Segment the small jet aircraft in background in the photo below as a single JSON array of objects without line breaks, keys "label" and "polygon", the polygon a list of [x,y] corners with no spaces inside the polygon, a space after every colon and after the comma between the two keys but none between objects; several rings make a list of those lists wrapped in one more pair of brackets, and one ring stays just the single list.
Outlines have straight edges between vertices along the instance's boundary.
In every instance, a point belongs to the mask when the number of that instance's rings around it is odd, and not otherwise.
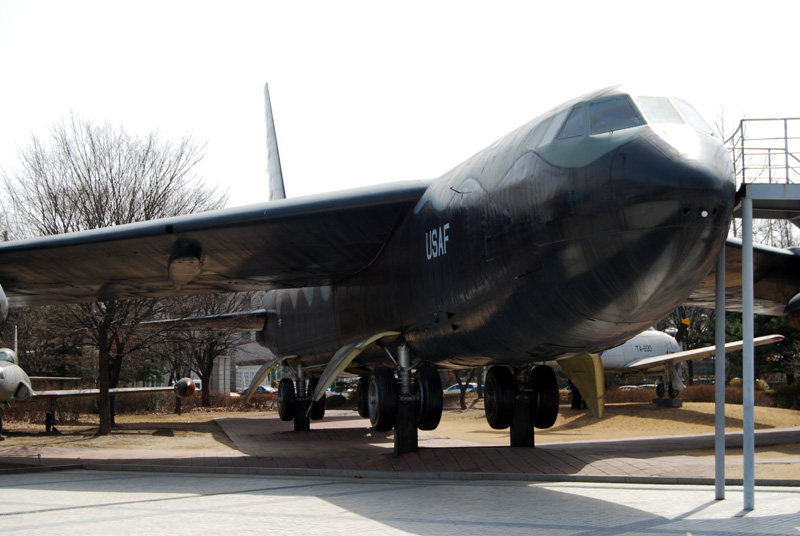
[{"label": "small jet aircraft in background", "polygon": [[[2,411],[4,407],[40,399],[47,399],[51,401],[51,410],[46,419],[46,432],[55,431],[55,403],[58,399],[68,397],[81,397],[98,396],[99,389],[56,390],[34,391],[31,379],[19,365],[18,358],[15,351],[7,348],[0,348],[0,435],[2,431]],[[187,398],[195,392],[195,384],[191,378],[181,378],[174,386],[129,388],[116,388],[108,390],[111,395],[119,395],[139,393],[174,391],[178,398]]]},{"label": "small jet aircraft in background", "polygon": [[[663,393],[659,393],[660,398],[666,395],[674,399],[685,386],[675,366],[686,361],[712,356],[716,353],[716,346],[708,346],[684,351],[679,342],[669,334],[650,328],[622,345],[600,353],[604,371],[608,373],[618,373],[640,371],[649,376],[656,375],[663,377],[662,387]],[[780,342],[785,337],[776,334],[754,338],[755,346]],[[725,344],[726,353],[741,350],[743,341],[736,341]]]},{"label": "small jet aircraft in background", "polygon": [[[674,399],[685,388],[678,365],[683,362],[710,356],[716,354],[716,346],[708,346],[684,351],[680,343],[681,333],[676,336],[651,328],[634,337],[623,344],[599,353],[604,374],[615,373],[642,372],[649,377],[656,377],[656,391],[659,398],[669,397]],[[776,343],[784,339],[782,335],[775,334],[755,338],[753,343],[757,346]],[[725,344],[726,353],[741,350],[743,341],[736,341]],[[581,400],[579,389],[573,389],[572,407],[577,407]]]}]

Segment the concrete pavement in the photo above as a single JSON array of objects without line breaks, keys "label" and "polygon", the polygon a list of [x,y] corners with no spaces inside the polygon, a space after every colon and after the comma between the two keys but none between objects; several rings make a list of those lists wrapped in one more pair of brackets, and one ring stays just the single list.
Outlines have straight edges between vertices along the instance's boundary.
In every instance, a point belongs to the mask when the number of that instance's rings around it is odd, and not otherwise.
[{"label": "concrete pavement", "polygon": [[[0,463],[24,467],[0,470],[0,525],[6,532],[24,534],[130,534],[190,531],[211,534],[262,534],[277,531],[304,534],[361,533],[439,535],[457,534],[650,535],[784,535],[800,533],[800,481],[757,481],[754,512],[743,512],[742,487],[728,484],[724,501],[714,501],[713,461],[690,456],[685,449],[711,448],[713,435],[584,443],[543,444],[533,449],[478,445],[421,432],[419,452],[394,458],[391,434],[371,431],[367,423],[349,411],[330,411],[324,421],[312,423],[312,431],[299,433],[275,417],[220,417],[217,421],[238,449],[202,450],[147,450],[5,447],[0,444]],[[756,444],[798,442],[800,429],[756,433]],[[736,433],[727,439],[728,446],[737,446]]]},{"label": "concrete pavement", "polygon": [[194,533],[209,534],[373,534],[460,535],[470,534],[603,535],[767,535],[796,535],[800,526],[800,493],[794,488],[756,488],[756,511],[742,512],[741,490],[732,489],[728,500],[713,501],[713,490],[703,486],[494,481],[490,482],[439,480],[326,477],[304,477],[155,472],[121,472],[84,470],[7,474],[0,478],[0,526],[9,534],[80,534],[84,535]]}]

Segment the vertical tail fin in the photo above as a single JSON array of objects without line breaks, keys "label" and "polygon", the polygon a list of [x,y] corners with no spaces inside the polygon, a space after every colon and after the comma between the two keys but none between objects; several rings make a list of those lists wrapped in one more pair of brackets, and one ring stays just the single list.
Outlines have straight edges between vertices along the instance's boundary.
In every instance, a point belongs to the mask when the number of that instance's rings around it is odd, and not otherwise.
[{"label": "vertical tail fin", "polygon": [[269,84],[265,84],[264,91],[267,150],[267,165],[269,181],[269,201],[286,198],[285,191],[275,130],[268,85]]}]

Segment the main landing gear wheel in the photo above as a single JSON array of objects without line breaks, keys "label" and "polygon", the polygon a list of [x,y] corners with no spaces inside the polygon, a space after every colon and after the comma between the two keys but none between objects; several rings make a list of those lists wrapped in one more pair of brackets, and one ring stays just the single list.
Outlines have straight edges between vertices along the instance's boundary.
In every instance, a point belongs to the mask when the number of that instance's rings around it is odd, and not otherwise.
[{"label": "main landing gear wheel", "polygon": [[516,395],[512,373],[508,368],[500,366],[490,367],[486,377],[484,388],[484,401],[486,418],[490,426],[494,429],[506,429],[511,425]]},{"label": "main landing gear wheel", "polygon": [[[311,420],[319,421],[323,419],[324,417],[326,406],[326,396],[324,393],[321,399],[312,403],[311,411],[309,416]],[[308,397],[312,398],[317,385],[319,381],[319,378],[313,378],[308,383]]]},{"label": "main landing gear wheel", "polygon": [[433,430],[437,428],[441,418],[443,406],[443,391],[440,377],[437,370],[431,366],[423,366],[416,370],[416,385],[419,398],[417,413],[417,427],[421,430]]},{"label": "main landing gear wheel", "polygon": [[288,378],[283,378],[279,384],[277,400],[278,398],[278,410],[279,416],[282,421],[292,421],[294,418],[296,407],[296,398],[294,382]]},{"label": "main landing gear wheel", "polygon": [[369,418],[368,397],[369,376],[361,376],[359,379],[356,390],[356,400],[358,413],[361,418]]},{"label": "main landing gear wheel", "polygon": [[554,371],[551,367],[542,365],[533,367],[532,374],[532,381],[535,399],[534,414],[534,425],[536,428],[545,429],[552,427],[555,423],[558,415],[559,403],[559,395],[557,381]]},{"label": "main landing gear wheel", "polygon": [[397,382],[391,369],[384,366],[374,368],[369,378],[368,391],[368,413],[373,429],[382,432],[391,430],[395,425],[397,416],[398,400],[398,393]]}]

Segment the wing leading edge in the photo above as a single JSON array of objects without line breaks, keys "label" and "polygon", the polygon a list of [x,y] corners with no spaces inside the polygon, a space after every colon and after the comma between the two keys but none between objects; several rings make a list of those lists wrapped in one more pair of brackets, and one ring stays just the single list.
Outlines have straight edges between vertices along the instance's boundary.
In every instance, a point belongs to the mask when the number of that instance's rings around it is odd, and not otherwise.
[{"label": "wing leading edge", "polygon": [[320,195],[280,200],[261,204],[28,240],[0,243],[0,282],[12,307],[77,302],[323,285],[338,281],[368,266],[380,252],[398,225],[412,209],[430,183],[426,181],[406,181],[397,183]]},{"label": "wing leading edge", "polygon": [[[99,389],[77,389],[73,390],[56,390],[34,391],[31,398],[38,399],[66,398],[75,397],[83,397],[98,396],[100,392]],[[175,391],[174,387],[168,386],[162,387],[124,388],[113,388],[108,390],[110,395],[120,395],[142,393],[167,392]]]},{"label": "wing leading edge", "polygon": [[[671,366],[686,361],[705,357],[716,354],[716,346],[709,346],[700,348],[679,352],[657,356],[653,356],[641,358],[628,363],[623,367],[622,371],[639,370],[647,370],[653,368],[663,367],[665,365]],[[769,335],[765,336],[754,338],[754,346],[777,343],[785,338],[781,335]],[[726,353],[741,350],[743,345],[743,340],[726,343],[725,348]],[[610,372],[607,368],[605,372]]]}]

